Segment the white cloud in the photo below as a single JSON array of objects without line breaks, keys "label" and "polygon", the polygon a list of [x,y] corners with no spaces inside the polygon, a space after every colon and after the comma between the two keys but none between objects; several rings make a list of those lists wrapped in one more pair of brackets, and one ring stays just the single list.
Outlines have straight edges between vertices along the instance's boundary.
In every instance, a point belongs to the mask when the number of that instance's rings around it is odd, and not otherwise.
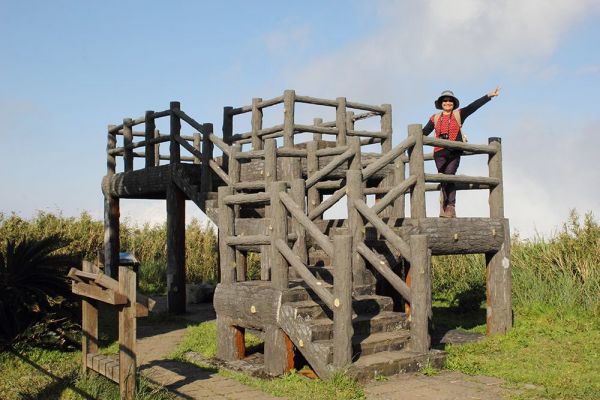
[{"label": "white cloud", "polygon": [[312,31],[309,25],[304,24],[300,26],[292,28],[287,27],[274,31],[272,31],[266,34],[262,38],[268,51],[274,54],[283,52],[296,51],[299,49],[304,48],[308,45]]}]

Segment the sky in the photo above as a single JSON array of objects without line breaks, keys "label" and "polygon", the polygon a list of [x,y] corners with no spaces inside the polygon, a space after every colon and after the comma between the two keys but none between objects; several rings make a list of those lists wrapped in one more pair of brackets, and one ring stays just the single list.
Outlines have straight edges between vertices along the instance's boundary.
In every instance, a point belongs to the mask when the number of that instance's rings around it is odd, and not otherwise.
[{"label": "sky", "polygon": [[[138,118],[147,110],[167,110],[170,101],[180,101],[183,110],[197,120],[221,127],[223,107],[249,105],[253,97],[271,98],[281,95],[285,89],[295,89],[297,94],[334,99],[341,96],[356,102],[393,105],[394,145],[405,139],[408,124],[425,122],[435,112],[433,102],[443,90],[452,89],[464,106],[500,85],[500,95],[471,116],[463,125],[471,143],[487,143],[487,137],[502,137],[505,214],[522,237],[553,234],[567,219],[571,209],[600,216],[600,169],[597,162],[600,116],[597,99],[600,92],[600,0],[308,1],[297,2],[267,1],[198,2],[194,1],[0,1],[0,212],[29,218],[39,211],[60,212],[67,217],[86,212],[101,220],[104,203],[99,183],[106,172],[106,127],[128,117]],[[122,200],[121,218],[134,223],[162,223],[166,217],[164,201]],[[488,208],[485,190],[458,193],[457,212],[459,216],[487,216]],[[486,175],[488,162],[481,156],[462,159],[459,174]],[[437,195],[428,194],[428,215],[437,215]],[[205,219],[190,201],[186,217]],[[265,126],[281,123],[281,115],[265,115]],[[331,117],[299,112],[299,118]],[[245,132],[243,120],[233,129]]]}]

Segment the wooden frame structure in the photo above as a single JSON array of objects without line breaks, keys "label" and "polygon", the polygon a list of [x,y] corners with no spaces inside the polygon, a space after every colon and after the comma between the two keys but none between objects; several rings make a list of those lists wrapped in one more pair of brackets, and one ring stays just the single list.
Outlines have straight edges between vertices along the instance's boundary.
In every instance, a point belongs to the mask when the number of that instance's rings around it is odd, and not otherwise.
[{"label": "wooden frame structure", "polygon": [[[169,110],[158,113],[148,111],[143,118],[124,120],[123,124],[109,127],[107,175],[102,184],[105,200],[105,255],[107,266],[115,265],[118,248],[118,203],[120,198],[161,198],[167,200],[167,232],[169,311],[185,311],[184,200],[193,200],[219,227],[220,282],[215,293],[218,333],[218,356],[228,361],[244,357],[243,336],[247,327],[265,332],[265,369],[272,374],[280,374],[293,366],[293,349],[300,351],[319,375],[326,378],[333,370],[349,366],[360,377],[381,373],[381,365],[368,358],[382,349],[397,357],[385,374],[413,368],[426,360],[440,360],[444,356],[430,350],[429,325],[431,314],[431,255],[486,253],[487,268],[488,334],[503,333],[512,327],[509,222],[504,218],[501,143],[500,138],[491,138],[486,146],[424,137],[421,125],[408,125],[408,136],[396,146],[392,146],[392,110],[389,103],[377,106],[348,101],[342,97],[332,100],[297,95],[293,90],[286,90],[283,95],[269,100],[253,99],[250,106],[224,108],[222,139],[213,134],[212,124],[201,124],[182,111],[178,102],[171,103]],[[454,183],[458,190],[489,190],[490,218],[427,218],[425,192],[438,191],[444,183]],[[424,146],[436,146],[462,151],[465,156],[487,155],[488,176],[426,174],[425,163],[434,157],[424,151]],[[314,118],[312,125],[296,123],[295,108],[298,103],[335,109],[335,122]],[[261,252],[261,281],[247,281],[247,252]],[[283,105],[283,124],[263,128],[263,114],[266,108]],[[345,197],[348,218],[342,220],[324,220],[322,214]],[[234,133],[236,116],[251,112],[251,130]],[[156,117],[170,117],[170,135],[161,135],[155,128]],[[354,128],[364,120],[377,121],[379,129],[375,131]],[[295,144],[295,136],[302,133],[312,133],[313,141]],[[145,157],[144,168],[133,170],[133,157]],[[190,135],[181,135],[182,122],[197,131]],[[169,142],[169,156],[160,155],[159,144]],[[123,156],[124,171],[116,174],[116,159]],[[365,153],[363,146],[378,145],[379,153]],[[144,132],[134,132],[132,127],[144,123]],[[123,135],[123,147],[116,147],[117,135]],[[143,141],[133,143],[134,136],[145,137]],[[366,196],[376,196],[372,206]],[[192,156],[181,156],[181,147]],[[132,151],[144,146],[144,154]],[[216,146],[222,155],[213,154]]]},{"label": "wooden frame structure", "polygon": [[[156,302],[136,292],[136,273],[127,267],[119,267],[119,280],[117,281],[104,274],[92,264],[84,261],[81,270],[72,268],[68,275],[72,280],[72,293],[82,296],[82,369],[85,374],[88,369],[97,372],[120,385],[120,399],[134,399],[135,394],[137,361],[136,352],[136,317],[146,317]],[[113,355],[103,355],[98,352],[98,301],[118,307],[119,343],[119,353],[117,357]]]}]

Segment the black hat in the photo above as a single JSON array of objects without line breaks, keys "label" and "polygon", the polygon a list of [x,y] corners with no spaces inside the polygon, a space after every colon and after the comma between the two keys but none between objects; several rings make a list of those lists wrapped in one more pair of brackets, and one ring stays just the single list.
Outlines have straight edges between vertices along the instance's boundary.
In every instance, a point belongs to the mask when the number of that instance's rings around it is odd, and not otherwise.
[{"label": "black hat", "polygon": [[448,90],[444,91],[443,91],[436,101],[434,103],[436,109],[442,109],[441,102],[442,98],[447,98],[449,97],[453,99],[455,109],[459,107],[459,101],[454,95],[452,91]]}]

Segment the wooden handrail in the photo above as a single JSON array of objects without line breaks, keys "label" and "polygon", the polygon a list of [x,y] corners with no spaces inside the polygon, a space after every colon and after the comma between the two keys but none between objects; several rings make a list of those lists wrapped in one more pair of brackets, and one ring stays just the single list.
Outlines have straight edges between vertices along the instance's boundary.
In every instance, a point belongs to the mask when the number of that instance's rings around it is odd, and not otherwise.
[{"label": "wooden handrail", "polygon": [[410,176],[410,177],[397,186],[388,191],[383,198],[382,198],[370,209],[377,214],[378,214],[388,206],[394,201],[401,195],[402,195],[415,184],[417,179],[416,176]]},{"label": "wooden handrail", "polygon": [[256,204],[266,204],[270,203],[270,193],[260,192],[262,193],[243,194],[229,195],[224,198],[224,204],[229,205]]},{"label": "wooden handrail", "polygon": [[345,162],[355,154],[354,149],[350,148],[343,153],[335,157],[324,167],[319,171],[307,179],[306,184],[307,189],[311,187],[338,167]]},{"label": "wooden handrail", "polygon": [[473,144],[456,141],[434,138],[423,136],[423,144],[426,145],[441,147],[448,149],[455,150],[464,150],[469,151],[476,154],[495,154],[498,150],[493,146],[487,145]]},{"label": "wooden handrail", "polygon": [[435,174],[425,174],[425,182],[446,183],[478,184],[484,185],[488,185],[489,187],[493,187],[501,183],[498,178],[486,177],[473,176],[457,175]]},{"label": "wooden handrail", "polygon": [[412,137],[408,137],[390,151],[381,156],[382,157],[366,166],[362,171],[363,175],[363,180],[366,180],[392,162],[409,148],[415,144],[415,139]]},{"label": "wooden handrail", "polygon": [[[119,135],[125,124],[120,124],[111,126],[108,131],[110,134],[114,134]],[[142,116],[144,117],[139,117],[130,121],[127,125],[131,127],[146,122],[146,116]],[[152,117],[155,119],[170,115],[170,110],[167,110],[159,112],[155,112]]]},{"label": "wooden handrail", "polygon": [[357,244],[357,251],[395,288],[403,297],[403,298],[409,302],[411,301],[411,293],[410,289],[402,279],[398,275],[394,273],[387,262],[379,257],[362,242]]},{"label": "wooden handrail", "polygon": [[323,250],[331,257],[333,257],[333,247],[327,235],[323,234],[312,221],[309,217],[304,214],[300,208],[288,194],[284,192],[280,192],[279,194],[281,201],[292,216],[294,218],[299,222],[314,239]]},{"label": "wooden handrail", "polygon": [[328,198],[322,202],[309,213],[308,217],[310,220],[314,220],[320,216],[330,208],[342,198],[346,193],[346,185],[335,191],[329,198]]}]

